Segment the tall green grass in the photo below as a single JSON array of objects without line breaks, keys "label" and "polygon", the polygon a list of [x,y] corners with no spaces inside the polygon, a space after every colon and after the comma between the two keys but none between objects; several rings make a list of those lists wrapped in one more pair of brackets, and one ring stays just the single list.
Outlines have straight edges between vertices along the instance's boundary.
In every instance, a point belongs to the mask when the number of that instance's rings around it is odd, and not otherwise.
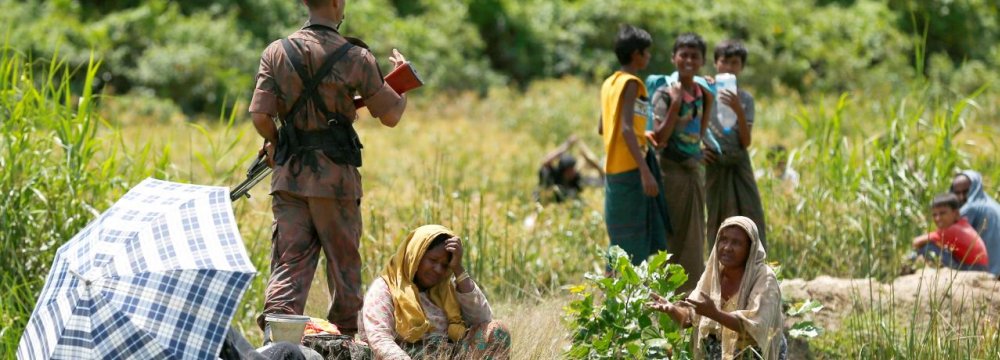
[{"label": "tall green grass", "polygon": [[[58,248],[115,201],[134,184],[149,176],[166,179],[198,176],[197,182],[221,185],[233,179],[240,161],[253,155],[231,154],[244,135],[233,126],[235,117],[222,115],[218,124],[192,124],[188,135],[196,145],[186,154],[190,161],[186,171],[179,171],[171,156],[171,144],[151,141],[149,129],[138,129],[145,136],[137,138],[101,116],[97,108],[98,102],[111,100],[92,94],[93,82],[101,63],[93,59],[86,68],[73,69],[57,58],[45,61],[35,60],[5,45],[0,55],[0,169],[0,258],[12,260],[0,262],[0,341],[0,355],[12,358]],[[250,248],[257,268],[266,267],[266,249]],[[247,297],[260,297],[262,287],[257,285],[247,292]],[[253,313],[252,307],[246,301],[238,314]],[[78,84],[70,81],[80,71],[84,80]]]},{"label": "tall green grass", "polygon": [[[869,292],[853,293],[856,308],[861,309],[844,319],[841,330],[818,342],[816,349],[819,357],[828,358],[882,359],[993,359],[1000,355],[1000,333],[997,326],[998,319],[996,297],[982,293],[995,292],[999,285],[989,279],[978,285],[982,288],[972,289],[959,285],[958,272],[944,271],[936,271],[923,275],[919,283],[894,283],[884,286],[869,287]],[[915,293],[916,297],[912,298],[899,296],[899,292]],[[965,280],[963,285],[969,285],[969,281]]]},{"label": "tall green grass", "polygon": [[[802,183],[792,194],[781,193],[778,182],[765,178],[761,182],[768,219],[769,234],[777,240],[768,253],[792,271],[790,276],[811,277],[823,274],[857,277],[873,276],[882,279],[898,274],[900,254],[908,248],[913,237],[930,229],[927,216],[930,199],[937,193],[946,191],[956,171],[984,161],[965,155],[956,135],[966,129],[967,108],[985,88],[968,97],[951,101],[942,101],[932,106],[918,93],[887,101],[882,111],[848,113],[848,108],[873,105],[845,93],[830,108],[825,104],[800,110],[794,117],[807,139],[793,146],[795,157],[793,165],[801,173]],[[989,173],[996,170],[976,167]]]},{"label": "tall green grass", "polygon": [[[96,138],[101,122],[94,114],[94,97],[90,90],[100,62],[92,60],[86,69],[71,69],[57,59],[44,62],[32,60],[4,45],[0,57],[0,169],[0,255],[0,270],[3,293],[0,297],[0,324],[3,328],[0,352],[13,355],[22,330],[32,309],[57,248],[90,220],[130,183],[144,175],[127,166],[119,157],[100,157],[98,153],[119,151]],[[84,71],[86,80],[80,89],[72,89],[68,80],[74,71]]]}]

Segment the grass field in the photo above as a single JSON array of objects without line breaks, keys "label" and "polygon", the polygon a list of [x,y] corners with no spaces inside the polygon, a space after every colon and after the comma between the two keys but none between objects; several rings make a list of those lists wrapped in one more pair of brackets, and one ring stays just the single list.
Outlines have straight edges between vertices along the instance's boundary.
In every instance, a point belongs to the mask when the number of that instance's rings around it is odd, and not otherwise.
[{"label": "grass field", "polygon": [[[515,331],[515,358],[547,359],[557,356],[567,342],[560,320],[567,296],[561,286],[581,282],[583,273],[604,267],[597,252],[608,244],[603,221],[603,190],[590,188],[579,202],[556,205],[536,204],[532,198],[540,156],[573,133],[594,149],[602,148],[595,133],[598,85],[570,79],[538,82],[524,92],[500,87],[483,96],[415,93],[402,123],[395,129],[381,127],[364,113],[358,127],[365,148],[362,252],[365,283],[377,275],[404,234],[421,224],[439,223],[457,230],[468,243],[467,268],[486,291],[498,313]],[[945,190],[955,170],[973,167],[985,174],[987,189],[995,189],[1000,173],[997,142],[1000,93],[987,86],[979,93],[934,97],[918,82],[893,89],[866,89],[805,99],[782,91],[759,99],[752,151],[767,216],[771,260],[781,263],[784,278],[825,276],[890,278],[899,272],[899,260],[914,235],[931,229],[926,205],[934,194]],[[190,121],[177,116],[151,116],[113,96],[82,94],[61,80],[69,72],[55,60],[44,74],[31,71],[23,58],[5,50],[0,65],[0,187],[0,246],[3,257],[27,259],[24,263],[4,263],[0,307],[0,353],[12,355],[56,248],[135,183],[148,176],[176,181],[227,186],[236,184],[259,144],[241,102],[215,118]],[[261,307],[267,275],[271,218],[265,183],[235,205],[241,232],[259,274],[244,298],[235,321],[254,339],[258,338],[253,321]],[[937,358],[983,358],[996,353],[996,339],[978,348],[955,348],[936,343],[899,343],[878,330],[878,319],[861,320],[869,324],[851,332],[823,335],[828,348],[860,349],[850,343],[878,339],[920,351],[849,352],[847,357],[904,358],[907,353]],[[779,143],[794,151],[793,165],[801,175],[801,186],[790,192],[772,179],[765,158],[766,148]],[[314,316],[324,313],[325,291],[317,278],[308,310]],[[998,337],[996,331],[978,335],[990,340]],[[947,328],[927,330],[950,336]]]}]

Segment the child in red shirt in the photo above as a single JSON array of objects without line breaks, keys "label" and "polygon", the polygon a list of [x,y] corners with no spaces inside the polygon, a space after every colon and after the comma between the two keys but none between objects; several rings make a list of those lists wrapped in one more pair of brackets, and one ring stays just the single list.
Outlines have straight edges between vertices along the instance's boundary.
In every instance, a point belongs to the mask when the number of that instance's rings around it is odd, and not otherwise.
[{"label": "child in red shirt", "polygon": [[930,253],[934,253],[941,260],[941,264],[958,270],[981,271],[988,271],[988,255],[983,241],[965,218],[961,218],[959,200],[954,194],[946,193],[935,197],[932,203],[932,215],[938,230],[933,232],[916,237],[913,241],[913,246],[919,254],[926,256]]}]

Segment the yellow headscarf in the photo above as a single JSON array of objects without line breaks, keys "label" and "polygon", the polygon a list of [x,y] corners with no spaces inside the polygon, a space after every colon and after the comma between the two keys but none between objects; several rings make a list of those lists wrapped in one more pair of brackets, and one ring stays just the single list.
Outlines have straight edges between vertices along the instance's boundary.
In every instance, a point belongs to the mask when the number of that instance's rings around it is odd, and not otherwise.
[{"label": "yellow headscarf", "polygon": [[[456,236],[451,230],[441,225],[426,225],[418,228],[409,234],[406,240],[402,243],[394,256],[382,272],[381,276],[388,286],[393,298],[395,325],[396,332],[408,343],[414,343],[422,339],[425,334],[433,329],[428,321],[419,300],[419,289],[413,281],[422,258],[433,239],[439,235],[444,234]],[[463,337],[467,329],[461,315],[461,309],[456,297],[456,289],[451,281],[445,280],[429,289],[429,296],[432,302],[444,310],[449,323],[447,332],[450,340],[457,341]]]}]

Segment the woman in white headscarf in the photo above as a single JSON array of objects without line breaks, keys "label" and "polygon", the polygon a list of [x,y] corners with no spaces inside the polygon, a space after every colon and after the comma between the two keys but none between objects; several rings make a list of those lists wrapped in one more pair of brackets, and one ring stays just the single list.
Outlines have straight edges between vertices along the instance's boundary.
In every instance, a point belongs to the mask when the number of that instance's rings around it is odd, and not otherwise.
[{"label": "woman in white headscarf", "polygon": [[672,304],[653,293],[655,300],[651,308],[668,313],[673,319],[684,326],[694,326],[692,342],[695,359],[760,359],[769,360],[785,358],[786,344],[782,330],[783,326],[780,289],[774,272],[765,262],[766,253],[761,244],[756,225],[749,218],[738,216],[726,219],[720,227],[715,245],[695,290],[688,298]]}]

